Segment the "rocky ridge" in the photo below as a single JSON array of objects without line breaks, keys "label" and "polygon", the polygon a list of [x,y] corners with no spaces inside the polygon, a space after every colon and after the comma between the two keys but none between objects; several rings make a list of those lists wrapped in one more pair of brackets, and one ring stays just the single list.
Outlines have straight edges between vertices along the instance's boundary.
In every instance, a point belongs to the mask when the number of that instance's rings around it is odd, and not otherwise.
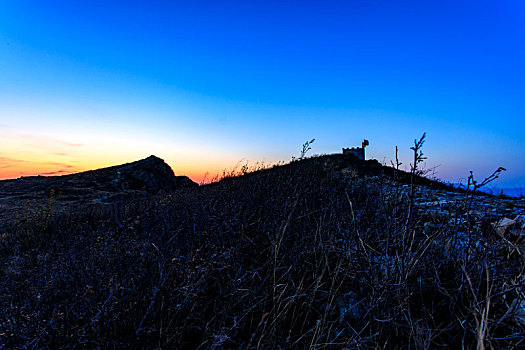
[{"label": "rocky ridge", "polygon": [[182,188],[197,187],[198,185],[186,176],[175,176],[172,169],[161,159],[154,155],[144,159],[130,163],[75,174],[59,176],[38,176],[22,177],[18,179],[0,181],[0,221],[16,219],[16,216],[25,216],[37,211],[53,208],[54,212],[65,210],[77,209],[81,210],[87,206],[113,204],[139,197],[156,194],[162,191],[171,191]]}]

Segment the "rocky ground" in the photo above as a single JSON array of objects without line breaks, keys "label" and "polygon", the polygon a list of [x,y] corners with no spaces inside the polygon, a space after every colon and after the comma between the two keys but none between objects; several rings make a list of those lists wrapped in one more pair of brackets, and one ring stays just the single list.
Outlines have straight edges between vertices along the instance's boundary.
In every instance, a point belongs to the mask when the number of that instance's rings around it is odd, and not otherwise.
[{"label": "rocky ground", "polygon": [[[471,229],[477,232],[481,230],[483,225],[490,224],[494,229],[494,233],[504,238],[508,238],[514,240],[522,239],[525,234],[525,198],[500,197],[478,193],[478,194],[455,192],[443,190],[433,190],[423,186],[417,186],[418,199],[414,202],[419,209],[426,212],[431,217],[449,221],[449,224],[462,224],[466,230]],[[461,215],[459,218],[457,208],[462,208],[468,212],[468,216]],[[404,192],[408,193],[409,185],[402,185]]]}]

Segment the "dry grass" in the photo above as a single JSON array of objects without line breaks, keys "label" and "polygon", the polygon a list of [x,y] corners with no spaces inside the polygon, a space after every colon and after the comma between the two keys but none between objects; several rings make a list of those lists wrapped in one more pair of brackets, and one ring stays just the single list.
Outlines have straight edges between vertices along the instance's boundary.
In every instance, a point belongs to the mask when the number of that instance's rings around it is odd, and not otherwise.
[{"label": "dry grass", "polygon": [[327,156],[300,161],[239,176],[235,173],[217,183],[153,197],[144,201],[68,215],[50,215],[44,229],[37,223],[23,223],[5,234],[1,245],[0,306],[0,347],[45,348],[73,347],[104,348],[304,348],[320,349],[331,348],[509,348],[523,346],[524,327],[513,316],[523,294],[525,264],[521,248],[515,243],[495,238],[487,224],[483,231],[470,231],[471,243],[465,244],[468,208],[461,203],[428,226],[428,213],[413,206],[394,180],[411,177],[385,169],[373,162],[349,162],[347,157]]}]

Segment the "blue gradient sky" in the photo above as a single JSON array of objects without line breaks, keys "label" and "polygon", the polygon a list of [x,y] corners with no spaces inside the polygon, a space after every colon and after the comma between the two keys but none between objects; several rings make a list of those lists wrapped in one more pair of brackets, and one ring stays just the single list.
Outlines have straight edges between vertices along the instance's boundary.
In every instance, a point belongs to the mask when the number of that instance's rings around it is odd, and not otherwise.
[{"label": "blue gradient sky", "polygon": [[165,159],[177,174],[187,174],[199,181],[207,170],[211,175],[242,161],[276,162],[298,154],[303,142],[316,137],[312,153],[335,153],[345,146],[359,145],[364,137],[370,140],[368,156],[389,163],[398,144],[403,162],[408,165],[412,140],[427,131],[427,168],[438,166],[435,175],[450,182],[465,178],[472,169],[480,179],[502,165],[509,170],[500,181],[501,186],[525,186],[525,3],[521,0],[491,1],[347,1],[298,2],[142,1],[4,1],[0,2],[0,179],[35,173],[65,173],[130,161],[155,154]]}]

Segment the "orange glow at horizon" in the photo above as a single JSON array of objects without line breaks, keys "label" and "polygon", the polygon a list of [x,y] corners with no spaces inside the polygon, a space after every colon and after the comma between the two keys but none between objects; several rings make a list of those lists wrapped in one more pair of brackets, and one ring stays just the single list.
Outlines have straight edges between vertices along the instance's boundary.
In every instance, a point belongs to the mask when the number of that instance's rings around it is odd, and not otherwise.
[{"label": "orange glow at horizon", "polygon": [[13,179],[23,176],[44,175],[44,176],[61,175],[65,175],[82,171],[83,169],[72,165],[64,164],[60,164],[53,162],[34,162],[15,159],[0,157],[0,180]]},{"label": "orange glow at horizon", "polygon": [[64,175],[113,166],[136,161],[154,155],[164,160],[172,169],[177,176],[187,176],[197,183],[206,182],[221,174],[224,169],[229,169],[236,165],[235,155],[230,157],[224,156],[225,151],[217,149],[214,154],[210,154],[209,149],[204,145],[194,145],[190,146],[182,141],[165,141],[160,138],[148,137],[141,135],[122,135],[107,132],[95,133],[91,132],[81,133],[77,130],[75,134],[69,130],[59,133],[34,130],[24,130],[0,127],[0,180],[15,179],[24,176],[33,176],[37,175],[50,176]]},{"label": "orange glow at horizon", "polygon": [[[72,165],[65,162],[61,163],[53,161],[36,161],[10,158],[6,157],[0,157],[0,180],[16,179],[20,177],[29,176],[58,176],[71,174],[113,166],[126,163],[128,161],[112,163],[89,161],[81,164]],[[233,168],[230,164],[223,167],[204,168],[202,166],[190,165],[174,168],[174,166],[168,163],[174,172],[176,176],[186,176],[198,183],[207,183],[216,178],[222,175],[224,170]]]},{"label": "orange glow at horizon", "polygon": [[48,137],[36,136],[32,137],[9,134],[0,137],[0,180],[15,179],[25,176],[59,176],[124,164],[146,158],[150,155],[155,155],[165,161],[172,169],[176,176],[186,176],[198,183],[206,183],[217,177],[222,175],[225,169],[234,169],[239,160],[235,161],[235,156],[228,157],[218,154],[211,155],[205,150],[198,149],[173,151],[179,148],[172,145],[139,144],[114,140],[98,140],[87,142],[72,143]]}]

